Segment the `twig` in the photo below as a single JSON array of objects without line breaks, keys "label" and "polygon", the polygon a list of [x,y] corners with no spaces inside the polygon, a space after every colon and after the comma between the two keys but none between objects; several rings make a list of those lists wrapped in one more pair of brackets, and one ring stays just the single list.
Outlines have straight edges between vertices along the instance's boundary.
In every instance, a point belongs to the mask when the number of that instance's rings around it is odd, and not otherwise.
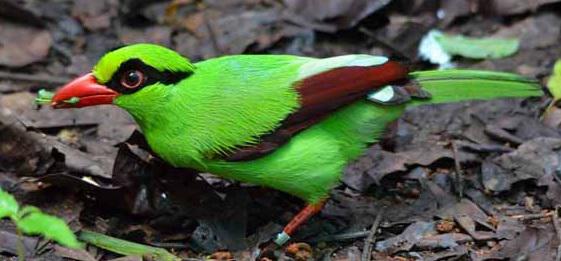
[{"label": "twig", "polygon": [[521,215],[517,215],[509,216],[510,218],[522,220],[522,221],[538,219],[552,217],[554,213],[554,211],[547,211],[547,212],[535,214]]},{"label": "twig", "polygon": [[50,243],[48,240],[38,240],[36,245],[34,249],[35,249],[34,251],[35,253],[34,254],[40,255],[44,253],[49,250],[48,247]]},{"label": "twig", "polygon": [[454,159],[455,175],[455,186],[456,192],[457,192],[460,199],[464,198],[463,197],[463,177],[458,156],[458,149],[454,140],[451,141],[451,146],[453,154]]},{"label": "twig", "polygon": [[362,254],[361,260],[364,261],[370,261],[371,257],[372,245],[376,240],[375,236],[382,218],[383,212],[383,208],[377,215],[375,220],[364,243],[364,248]]},{"label": "twig", "polygon": [[24,261],[26,258],[26,254],[25,247],[23,241],[23,235],[20,229],[16,228],[16,231],[18,236],[17,247],[17,251],[18,261]]},{"label": "twig", "polygon": [[554,179],[557,183],[561,184],[561,179],[558,174],[559,173],[555,172],[553,173],[552,174],[552,175]]},{"label": "twig", "polygon": [[554,260],[558,261],[561,261],[561,225],[559,219],[559,213],[560,207],[558,206],[556,206],[554,211],[554,215],[552,216],[552,220],[555,231],[558,238],[559,244],[557,248],[556,259]]},{"label": "twig", "polygon": [[343,241],[366,237],[370,234],[370,231],[356,231],[358,232],[353,232],[340,234],[323,236],[314,238],[313,238],[309,241],[313,243],[322,242]]},{"label": "twig", "polygon": [[476,144],[467,142],[457,141],[456,144],[459,148],[463,150],[467,150],[476,152],[489,153],[506,153],[511,152],[514,150],[513,148],[501,145],[483,144]]},{"label": "twig", "polygon": [[491,137],[492,138],[508,142],[515,145],[519,145],[525,142],[524,141],[524,140],[510,133],[499,127],[491,125],[489,125],[484,129],[484,133]]},{"label": "twig", "polygon": [[45,75],[28,74],[22,73],[17,73],[2,71],[0,71],[0,79],[20,81],[39,82],[47,83],[53,85],[61,85],[66,83],[70,80],[69,78],[61,77],[57,77]]},{"label": "twig", "polygon": [[176,243],[158,242],[150,242],[150,245],[156,247],[168,249],[181,250],[187,249],[189,247],[185,244],[181,243]]}]

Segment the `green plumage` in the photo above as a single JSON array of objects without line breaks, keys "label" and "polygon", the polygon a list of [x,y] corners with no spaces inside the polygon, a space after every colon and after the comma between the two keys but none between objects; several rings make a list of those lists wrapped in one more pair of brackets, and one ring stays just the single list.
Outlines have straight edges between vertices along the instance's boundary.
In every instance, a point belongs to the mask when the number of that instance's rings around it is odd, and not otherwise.
[{"label": "green plumage", "polygon": [[433,97],[427,101],[414,101],[413,104],[423,104],[428,103],[433,104],[446,103],[469,100],[488,100],[503,97],[526,97],[539,96],[543,95],[539,85],[536,81],[515,74],[498,72],[471,70],[443,70],[441,71],[427,71],[413,72],[409,74],[411,78],[419,82],[423,88],[431,93]]},{"label": "green plumage", "polygon": [[[274,188],[297,196],[313,204],[327,197],[330,189],[338,183],[344,167],[359,156],[368,146],[379,139],[387,124],[397,119],[407,106],[403,105],[384,106],[362,99],[337,110],[316,124],[300,132],[275,151],[258,159],[238,162],[221,161],[222,156],[240,147],[258,143],[261,136],[272,132],[281,125],[283,120],[301,107],[301,98],[297,90],[298,83],[312,76],[337,68],[349,66],[379,66],[388,60],[382,56],[353,55],[322,59],[282,55],[242,55],[221,57],[193,64],[173,52],[161,51],[162,47],[144,44],[122,48],[105,55],[94,69],[94,74],[101,82],[108,81],[121,63],[131,56],[140,59],[158,70],[190,70],[193,74],[173,85],[156,83],[131,94],[119,95],[114,102],[132,115],[141,127],[152,149],[161,157],[174,166],[195,168],[201,171],[208,171],[223,177]],[[427,100],[412,100],[409,105],[452,102],[476,99],[486,100],[502,97],[525,97],[542,95],[539,86],[534,82],[516,75],[490,72],[449,70],[445,71],[415,72],[408,75],[433,96]]]}]

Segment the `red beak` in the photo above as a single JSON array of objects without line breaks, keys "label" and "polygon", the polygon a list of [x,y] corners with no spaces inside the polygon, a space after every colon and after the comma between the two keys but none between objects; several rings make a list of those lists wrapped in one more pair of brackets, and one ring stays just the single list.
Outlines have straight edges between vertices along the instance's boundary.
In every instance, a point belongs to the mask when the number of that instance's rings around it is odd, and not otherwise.
[{"label": "red beak", "polygon": [[96,80],[91,73],[89,73],[70,82],[57,91],[53,97],[51,105],[55,108],[77,108],[105,104],[112,104],[118,93],[102,85],[98,84]]}]

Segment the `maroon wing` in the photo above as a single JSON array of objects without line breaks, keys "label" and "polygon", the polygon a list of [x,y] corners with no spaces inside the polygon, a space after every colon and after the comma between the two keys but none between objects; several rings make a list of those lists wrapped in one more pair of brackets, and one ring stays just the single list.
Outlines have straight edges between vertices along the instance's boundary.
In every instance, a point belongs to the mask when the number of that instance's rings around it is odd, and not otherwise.
[{"label": "maroon wing", "polygon": [[408,73],[407,69],[399,63],[393,61],[389,61],[383,64],[375,66],[353,66],[338,68],[314,75],[296,83],[295,88],[300,96],[300,108],[287,117],[275,131],[260,138],[260,143],[250,146],[242,147],[226,156],[223,160],[232,161],[240,161],[258,158],[273,151],[288,141],[292,136],[318,122],[331,112],[343,106],[351,103],[365,96],[370,92],[391,83],[405,80]]}]

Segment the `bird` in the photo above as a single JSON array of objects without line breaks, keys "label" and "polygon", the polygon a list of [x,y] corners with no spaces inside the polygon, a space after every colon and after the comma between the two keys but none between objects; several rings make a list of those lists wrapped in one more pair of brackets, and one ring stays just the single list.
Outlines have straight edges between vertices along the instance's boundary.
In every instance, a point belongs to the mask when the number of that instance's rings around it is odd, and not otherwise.
[{"label": "bird", "polygon": [[303,223],[321,210],[329,196],[330,190],[339,184],[345,166],[360,156],[369,146],[380,141],[388,124],[397,120],[406,109],[421,105],[492,99],[543,96],[541,86],[534,80],[511,73],[461,69],[410,71],[406,65],[383,56],[354,54],[323,58],[268,54],[250,54],[230,55],[194,62],[169,48],[149,43],[140,43],[121,47],[104,54],[90,72],[71,81],[58,90],[48,100],[55,109],[84,107],[108,104],[116,105],[129,113],[139,126],[153,152],[172,166],[212,173],[224,178],[272,188],[295,196],[305,201],[305,207],[271,240],[278,245],[284,245]]}]

